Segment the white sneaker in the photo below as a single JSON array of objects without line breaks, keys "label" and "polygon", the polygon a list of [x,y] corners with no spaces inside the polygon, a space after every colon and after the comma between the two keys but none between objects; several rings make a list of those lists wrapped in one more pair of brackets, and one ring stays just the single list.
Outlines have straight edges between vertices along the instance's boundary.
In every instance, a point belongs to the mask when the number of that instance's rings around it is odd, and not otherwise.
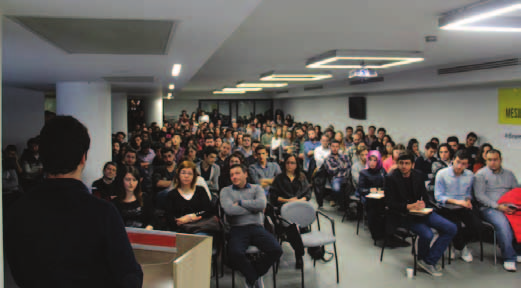
[{"label": "white sneaker", "polygon": [[513,262],[504,262],[504,269],[507,271],[511,272],[515,272],[517,270],[516,267],[516,263],[512,261]]},{"label": "white sneaker", "polygon": [[460,256],[464,261],[468,263],[473,261],[473,257],[469,249],[468,249],[466,245],[461,251],[461,256]]},{"label": "white sneaker", "polygon": [[257,288],[264,288],[264,285],[262,276],[260,277],[259,277],[255,283],[254,287]]}]

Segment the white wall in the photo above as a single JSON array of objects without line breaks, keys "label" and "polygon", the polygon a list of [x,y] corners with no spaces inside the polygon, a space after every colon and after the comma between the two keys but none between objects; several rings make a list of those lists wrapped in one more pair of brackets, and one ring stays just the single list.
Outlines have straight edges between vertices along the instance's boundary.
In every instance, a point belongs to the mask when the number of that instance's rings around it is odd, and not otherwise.
[{"label": "white wall", "polygon": [[26,146],[26,142],[31,138],[39,135],[40,131],[44,124],[44,102],[45,100],[44,93],[35,91],[4,86],[2,88],[2,149],[9,144],[16,144],[19,155]]},{"label": "white wall", "polygon": [[[504,155],[504,167],[512,170],[521,181],[521,164],[517,159],[521,159],[521,148],[511,148],[506,145],[502,137],[504,126],[498,124],[497,87],[483,88],[469,88],[438,90],[428,90],[412,92],[367,95],[367,121],[348,119],[348,96],[343,96],[278,100],[285,112],[295,115],[296,121],[306,121],[320,124],[323,128],[332,123],[338,129],[344,130],[347,125],[354,126],[360,123],[366,130],[369,125],[380,127],[385,127],[396,143],[402,143],[406,145],[408,140],[413,137],[417,138],[421,147],[432,137],[436,135],[443,143],[449,135],[455,135],[460,138],[460,142],[464,142],[467,133],[474,130],[480,138],[478,144],[489,142],[496,148],[500,149]],[[511,129],[520,129],[515,126]]]}]

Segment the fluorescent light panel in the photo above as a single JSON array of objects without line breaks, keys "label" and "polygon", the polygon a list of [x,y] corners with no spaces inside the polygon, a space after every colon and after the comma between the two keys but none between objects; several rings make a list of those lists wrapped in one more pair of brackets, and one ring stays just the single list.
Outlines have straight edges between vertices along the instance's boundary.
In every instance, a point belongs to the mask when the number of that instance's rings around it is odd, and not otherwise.
[{"label": "fluorescent light panel", "polygon": [[236,86],[236,87],[241,88],[249,88],[253,87],[254,88],[258,87],[263,88],[276,88],[285,87],[289,84],[287,83],[246,83],[242,82],[244,83],[238,83]]},{"label": "fluorescent light panel", "polygon": [[243,90],[239,90],[241,91],[213,91],[213,94],[244,94],[247,92]]},{"label": "fluorescent light panel", "polygon": [[174,90],[175,89],[175,85],[174,84],[170,84],[169,86],[169,90]]},{"label": "fluorescent light panel", "polygon": [[[345,50],[333,50],[325,53],[309,60],[306,65],[307,68],[336,69],[356,69],[360,68],[377,69],[382,69],[425,61],[420,52],[387,51],[381,51]],[[360,61],[360,64],[351,65],[333,64],[342,60]],[[361,65],[365,61],[388,61],[389,63],[378,65],[373,64]]]},{"label": "fluorescent light panel", "polygon": [[168,93],[167,95],[168,97],[172,97],[172,93]]},{"label": "fluorescent light panel", "polygon": [[[502,32],[521,32],[521,21],[515,18],[509,17],[499,17],[516,11],[521,10],[521,1],[503,0],[498,0],[481,3],[476,3],[460,9],[452,11],[443,16],[439,20],[440,29],[446,30],[467,31]],[[482,25],[483,21],[487,24]]]},{"label": "fluorescent light panel", "polygon": [[247,88],[223,88],[222,91],[260,91],[264,88],[258,87],[251,87]]},{"label": "fluorescent light panel", "polygon": [[260,80],[263,81],[317,81],[332,78],[333,76],[332,74],[320,73],[311,74],[297,73],[285,73],[271,72],[267,72],[269,73],[262,74]]},{"label": "fluorescent light panel", "polygon": [[181,64],[174,64],[172,70],[172,76],[176,77],[180,75],[181,70],[182,66]]}]

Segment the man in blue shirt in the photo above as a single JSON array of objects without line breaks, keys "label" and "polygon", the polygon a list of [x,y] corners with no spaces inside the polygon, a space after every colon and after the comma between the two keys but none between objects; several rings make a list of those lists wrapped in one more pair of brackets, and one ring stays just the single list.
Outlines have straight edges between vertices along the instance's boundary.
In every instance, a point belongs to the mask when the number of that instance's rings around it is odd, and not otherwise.
[{"label": "man in blue shirt", "polygon": [[472,172],[466,169],[468,165],[470,156],[466,150],[457,150],[452,166],[443,169],[438,172],[435,183],[435,200],[443,206],[440,212],[441,215],[458,225],[458,232],[453,240],[455,249],[458,250],[461,257],[465,262],[471,262],[473,259],[472,255],[466,245],[476,236],[480,237],[482,226],[477,210],[473,206],[471,202],[474,177]]},{"label": "man in blue shirt", "polygon": [[256,147],[255,152],[257,156],[257,162],[249,166],[249,174],[252,180],[252,183],[261,185],[264,190],[266,195],[268,195],[269,190],[274,179],[277,175],[281,173],[280,166],[275,162],[267,162],[268,155],[266,147],[264,145],[260,145]]},{"label": "man in blue shirt", "polygon": [[307,172],[309,171],[308,175],[313,172],[314,168],[315,167],[310,167],[310,160],[313,159],[314,155],[314,150],[322,144],[316,138],[316,134],[314,130],[310,129],[308,132],[308,136],[309,140],[304,143],[304,171]]}]

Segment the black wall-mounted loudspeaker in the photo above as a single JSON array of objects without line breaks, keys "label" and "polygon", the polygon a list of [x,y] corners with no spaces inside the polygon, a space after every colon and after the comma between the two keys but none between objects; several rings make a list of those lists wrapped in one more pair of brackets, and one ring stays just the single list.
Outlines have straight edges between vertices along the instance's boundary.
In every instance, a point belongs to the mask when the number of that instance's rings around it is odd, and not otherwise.
[{"label": "black wall-mounted loudspeaker", "polygon": [[348,104],[349,110],[349,117],[353,119],[366,120],[366,98],[364,97],[357,96],[353,97],[349,97],[349,106]]}]

